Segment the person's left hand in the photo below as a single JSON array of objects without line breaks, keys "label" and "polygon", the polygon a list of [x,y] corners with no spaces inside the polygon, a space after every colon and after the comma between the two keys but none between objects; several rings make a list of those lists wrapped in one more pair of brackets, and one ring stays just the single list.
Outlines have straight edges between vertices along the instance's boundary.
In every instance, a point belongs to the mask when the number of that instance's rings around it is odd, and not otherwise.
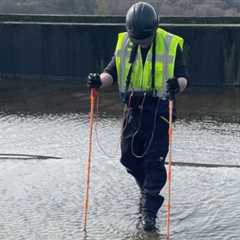
[{"label": "person's left hand", "polygon": [[177,78],[171,78],[167,80],[167,92],[170,98],[174,98],[176,94],[180,92],[180,88]]},{"label": "person's left hand", "polygon": [[101,81],[100,74],[96,73],[90,73],[88,76],[87,85],[90,89],[93,88],[97,89],[101,87],[102,83]]}]

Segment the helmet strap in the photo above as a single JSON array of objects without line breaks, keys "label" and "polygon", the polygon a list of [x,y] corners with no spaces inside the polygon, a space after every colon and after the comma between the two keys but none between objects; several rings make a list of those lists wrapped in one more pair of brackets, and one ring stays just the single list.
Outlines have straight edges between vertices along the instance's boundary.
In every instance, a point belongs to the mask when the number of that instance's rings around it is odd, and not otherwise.
[{"label": "helmet strap", "polygon": [[133,44],[131,51],[130,57],[129,60],[130,65],[131,63],[127,77],[125,92],[125,94],[127,94],[129,86],[131,81],[131,77],[133,69],[133,65],[135,61],[137,53],[138,45],[139,44]]},{"label": "helmet strap", "polygon": [[[138,45],[139,44],[134,44],[132,47],[130,56],[129,61],[130,65],[131,63],[127,77],[126,85],[125,90],[125,94],[126,96],[131,82],[131,77],[133,69],[133,65],[135,61],[137,53]],[[156,54],[156,35],[155,33],[153,41],[152,54],[152,67],[151,72],[152,80],[151,85],[152,91],[154,94],[155,90],[155,72]]]}]

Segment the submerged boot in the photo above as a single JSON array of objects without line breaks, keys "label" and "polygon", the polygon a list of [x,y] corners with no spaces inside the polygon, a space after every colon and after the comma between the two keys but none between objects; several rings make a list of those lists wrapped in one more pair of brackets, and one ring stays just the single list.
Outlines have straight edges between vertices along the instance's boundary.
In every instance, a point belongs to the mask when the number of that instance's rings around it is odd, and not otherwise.
[{"label": "submerged boot", "polygon": [[148,194],[144,194],[143,197],[143,216],[142,220],[143,228],[145,231],[152,231],[156,230],[155,223],[156,225],[156,219],[157,213],[160,207],[162,206],[164,199],[161,195],[153,196]]},{"label": "submerged boot", "polygon": [[155,231],[156,229],[155,225],[156,223],[156,219],[155,217],[151,217],[146,215],[147,216],[143,216],[142,222],[143,226],[143,229],[146,231]]}]

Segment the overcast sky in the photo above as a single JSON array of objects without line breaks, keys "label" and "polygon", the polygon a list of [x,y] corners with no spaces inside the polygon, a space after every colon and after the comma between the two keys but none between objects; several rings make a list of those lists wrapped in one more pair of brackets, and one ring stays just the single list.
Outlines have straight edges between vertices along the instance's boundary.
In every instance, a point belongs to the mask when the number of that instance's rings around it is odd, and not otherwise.
[{"label": "overcast sky", "polygon": [[[121,15],[125,15],[127,9],[137,0],[0,0],[0,13],[14,13],[53,14],[92,14]],[[201,17],[210,16],[240,16],[240,0],[149,0],[148,2],[154,5],[157,11],[163,16],[203,16]]]}]

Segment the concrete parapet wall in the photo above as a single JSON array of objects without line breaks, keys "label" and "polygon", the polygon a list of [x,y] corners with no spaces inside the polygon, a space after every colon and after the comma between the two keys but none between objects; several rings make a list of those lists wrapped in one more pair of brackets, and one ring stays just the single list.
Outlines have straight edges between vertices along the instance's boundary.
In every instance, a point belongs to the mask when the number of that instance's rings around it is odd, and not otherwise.
[{"label": "concrete parapet wall", "polygon": [[[86,77],[89,72],[101,71],[110,60],[114,50],[118,32],[124,31],[124,17],[114,17],[60,16],[44,16],[14,15],[0,16],[0,72],[3,77],[28,77],[38,79],[52,78],[62,80],[81,79]],[[185,52],[186,58],[191,74],[193,86],[240,86],[240,23],[239,18],[222,18],[222,24],[219,18],[208,19],[186,18],[180,18],[178,22],[176,18],[172,18],[172,23],[169,18],[165,18],[164,22],[162,21],[161,26],[165,29],[182,36],[185,40]]]}]

